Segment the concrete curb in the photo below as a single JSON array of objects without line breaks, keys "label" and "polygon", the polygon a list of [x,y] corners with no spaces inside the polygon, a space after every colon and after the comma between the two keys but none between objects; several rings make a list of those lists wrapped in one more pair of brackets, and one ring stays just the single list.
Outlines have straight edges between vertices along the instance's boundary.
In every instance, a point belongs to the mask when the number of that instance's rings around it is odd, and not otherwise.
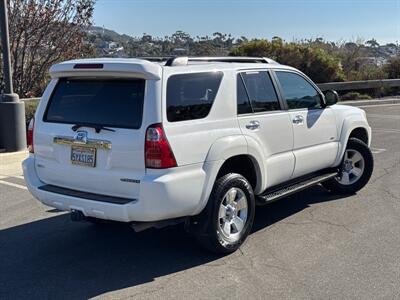
[{"label": "concrete curb", "polygon": [[7,153],[0,153],[0,175],[21,175],[22,173],[22,168],[21,163],[24,159],[28,157],[29,154],[27,150],[23,151]]},{"label": "concrete curb", "polygon": [[387,99],[383,98],[385,99],[375,99],[367,100],[347,101],[341,101],[337,104],[339,104],[354,106],[363,106],[374,105],[393,104],[400,104],[400,99],[398,98],[391,98]]},{"label": "concrete curb", "polygon": [[5,163],[12,163],[18,161],[27,157],[29,153],[28,150],[23,150],[25,151],[12,152],[8,152],[0,153],[0,161],[2,164]]}]

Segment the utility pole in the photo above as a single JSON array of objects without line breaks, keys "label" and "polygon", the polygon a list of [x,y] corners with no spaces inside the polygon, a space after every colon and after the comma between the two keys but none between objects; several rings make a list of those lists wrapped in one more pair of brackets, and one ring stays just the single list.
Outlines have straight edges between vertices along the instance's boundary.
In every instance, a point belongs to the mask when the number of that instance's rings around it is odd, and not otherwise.
[{"label": "utility pole", "polygon": [[9,42],[8,19],[7,5],[6,0],[0,0],[0,28],[1,40],[3,68],[5,87],[4,93],[0,95],[0,149],[2,148],[9,152],[24,150],[26,149],[26,134],[25,111],[25,104],[19,100],[19,96],[13,92],[11,65]]}]

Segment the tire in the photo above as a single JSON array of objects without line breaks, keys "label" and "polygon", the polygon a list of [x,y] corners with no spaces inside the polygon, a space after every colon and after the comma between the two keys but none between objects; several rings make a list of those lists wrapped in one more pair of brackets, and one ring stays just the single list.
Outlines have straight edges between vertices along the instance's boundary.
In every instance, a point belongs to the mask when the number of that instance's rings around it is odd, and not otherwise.
[{"label": "tire", "polygon": [[348,142],[339,172],[339,176],[331,179],[322,183],[323,186],[332,192],[339,194],[351,194],[355,193],[364,187],[368,182],[372,174],[374,165],[373,156],[368,146],[363,142],[355,138],[350,138]]},{"label": "tire", "polygon": [[255,211],[255,197],[251,186],[247,180],[242,176],[234,173],[230,173],[218,179],[215,183],[208,202],[201,219],[205,224],[205,230],[194,235],[202,246],[215,253],[222,254],[226,254],[234,252],[243,244],[250,232],[253,224]]}]

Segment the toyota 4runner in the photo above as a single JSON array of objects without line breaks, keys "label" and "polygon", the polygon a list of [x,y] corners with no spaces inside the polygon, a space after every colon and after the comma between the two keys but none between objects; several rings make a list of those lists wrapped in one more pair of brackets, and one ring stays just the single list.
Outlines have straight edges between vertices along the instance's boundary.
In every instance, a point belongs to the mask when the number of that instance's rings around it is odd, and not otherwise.
[{"label": "toyota 4runner", "polygon": [[373,169],[373,159],[369,146],[371,142],[371,130],[363,110],[337,104],[337,94],[330,90],[324,95],[308,77],[299,71],[266,58],[234,57],[217,58],[209,57],[177,57],[166,59],[97,59],[69,61],[54,65],[50,71],[51,81],[43,95],[34,118],[30,123],[28,133],[30,156],[23,163],[24,176],[29,190],[39,201],[51,207],[70,212],[73,219],[93,221],[111,220],[129,223],[136,230],[184,222],[186,228],[207,248],[220,253],[228,253],[236,250],[245,240],[251,229],[257,204],[266,204],[313,185],[320,184],[335,193],[355,193],[367,184]]}]

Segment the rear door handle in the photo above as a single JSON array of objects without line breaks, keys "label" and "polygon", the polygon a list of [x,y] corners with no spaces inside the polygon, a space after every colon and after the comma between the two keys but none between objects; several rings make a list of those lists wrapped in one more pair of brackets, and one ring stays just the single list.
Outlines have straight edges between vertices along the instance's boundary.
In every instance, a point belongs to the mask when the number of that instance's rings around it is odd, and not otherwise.
[{"label": "rear door handle", "polygon": [[259,128],[260,126],[260,125],[259,121],[258,121],[252,120],[254,121],[250,121],[249,124],[246,124],[246,128],[250,130],[255,130]]},{"label": "rear door handle", "polygon": [[304,120],[303,116],[299,115],[297,115],[297,117],[296,115],[292,121],[294,124],[299,124],[297,125],[303,124]]}]

